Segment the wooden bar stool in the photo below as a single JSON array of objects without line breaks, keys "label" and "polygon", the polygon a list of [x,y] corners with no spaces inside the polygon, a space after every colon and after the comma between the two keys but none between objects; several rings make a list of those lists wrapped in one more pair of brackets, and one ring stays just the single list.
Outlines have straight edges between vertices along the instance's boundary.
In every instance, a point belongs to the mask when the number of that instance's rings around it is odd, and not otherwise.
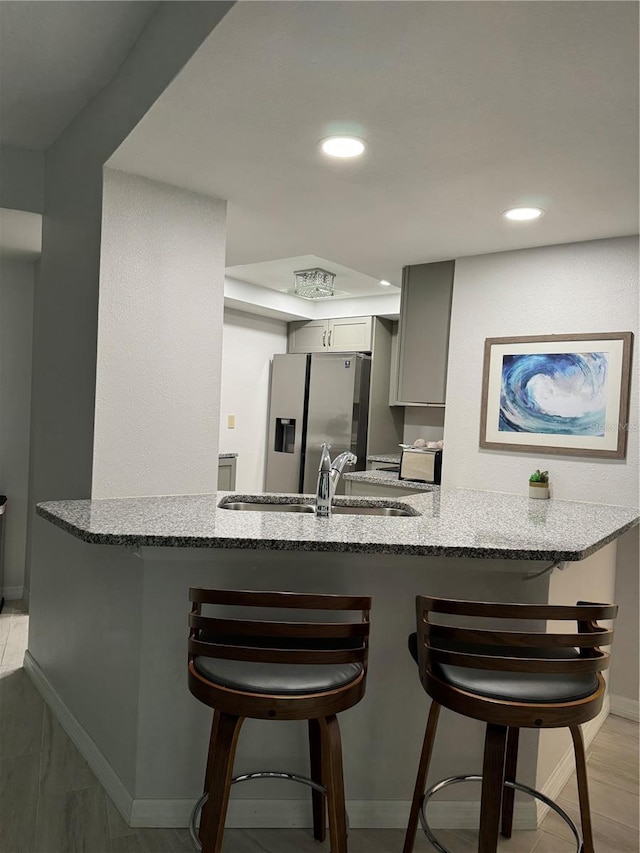
[{"label": "wooden bar stool", "polygon": [[[438,790],[460,781],[482,780],[478,853],[496,853],[499,831],[506,837],[511,837],[515,790],[523,790],[551,806],[570,826],[582,853],[594,853],[584,747],[580,725],[596,716],[602,708],[606,685],[601,672],[608,667],[609,655],[598,647],[612,643],[613,631],[597,624],[598,619],[615,619],[618,606],[580,602],[574,606],[481,603],[417,596],[417,633],[409,637],[410,651],[418,664],[422,686],[432,699],[403,850],[412,853],[419,818],[428,838],[441,851],[448,853],[429,828],[424,811],[429,797]],[[569,816],[543,794],[516,782],[519,728],[554,728],[567,726],[571,732],[575,755],[583,841]],[[441,706],[487,723],[482,776],[452,777],[424,790]],[[576,620],[578,633],[546,633],[534,631],[497,630],[493,627],[459,627],[459,617],[499,620]],[[449,615],[458,620],[455,626],[440,623]]]},{"label": "wooden bar stool", "polygon": [[[328,809],[331,853],[347,853],[347,833],[340,733],[336,714],[355,705],[365,694],[371,598],[367,597],[201,589],[192,587],[190,594],[188,677],[190,693],[214,710],[203,795],[192,812],[192,839],[206,853],[220,853],[231,784],[250,778],[285,778],[305,783],[312,788],[314,837],[321,842],[326,838],[325,814]],[[311,778],[266,770],[232,779],[234,757],[241,726],[245,718],[272,720],[308,720]],[[203,615],[202,606],[243,608],[283,608],[310,611],[360,611],[359,620],[323,622],[283,621]],[[194,831],[197,813],[203,803],[199,834]]]}]

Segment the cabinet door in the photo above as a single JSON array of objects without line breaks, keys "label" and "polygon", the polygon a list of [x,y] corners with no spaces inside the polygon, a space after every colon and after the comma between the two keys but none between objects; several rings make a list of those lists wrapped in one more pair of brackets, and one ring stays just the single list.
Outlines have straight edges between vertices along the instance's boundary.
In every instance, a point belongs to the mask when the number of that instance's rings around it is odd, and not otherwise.
[{"label": "cabinet door", "polygon": [[311,353],[327,351],[328,327],[328,320],[319,320],[317,321],[307,321],[293,322],[289,324],[288,343],[288,353]]},{"label": "cabinet door", "polygon": [[218,460],[218,480],[217,487],[219,491],[231,491],[235,489],[236,471],[236,458],[225,457]]},{"label": "cabinet door", "polygon": [[372,317],[360,317],[342,318],[329,320],[328,338],[327,342],[329,350],[335,352],[364,351],[371,352],[372,324]]},{"label": "cabinet door", "polygon": [[409,484],[407,488],[394,486],[387,486],[375,483],[369,483],[361,481],[353,481],[345,479],[345,492],[346,496],[359,497],[384,497],[397,499],[405,496],[419,494],[423,493],[423,490],[413,489]]},{"label": "cabinet door", "polygon": [[448,353],[450,319],[454,272],[454,260],[404,267],[403,274],[399,336],[397,390],[397,403],[402,404],[444,404]]}]

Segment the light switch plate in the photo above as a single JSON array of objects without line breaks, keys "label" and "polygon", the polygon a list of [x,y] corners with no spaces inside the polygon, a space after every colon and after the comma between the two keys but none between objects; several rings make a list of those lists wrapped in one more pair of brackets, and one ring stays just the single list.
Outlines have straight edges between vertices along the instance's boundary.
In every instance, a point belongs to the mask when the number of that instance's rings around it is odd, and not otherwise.
[{"label": "light switch plate", "polygon": [[235,424],[236,418],[235,414],[229,414],[227,417],[227,428],[230,429],[235,429]]}]

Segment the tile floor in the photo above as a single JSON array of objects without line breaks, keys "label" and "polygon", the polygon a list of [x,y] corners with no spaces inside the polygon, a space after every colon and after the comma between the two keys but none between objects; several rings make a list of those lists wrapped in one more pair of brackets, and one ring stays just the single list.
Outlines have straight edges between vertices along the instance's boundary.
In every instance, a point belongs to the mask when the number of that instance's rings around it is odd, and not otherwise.
[{"label": "tile floor", "polygon": [[[0,618],[0,853],[185,853],[193,850],[186,829],[132,829],[125,824],[90,769],[43,702],[23,670],[22,661],[27,640],[28,616],[21,602],[8,602]],[[594,828],[597,853],[638,853],[638,725],[611,715],[590,747],[589,768]],[[328,853],[329,844],[318,845],[307,830],[228,830],[222,853]],[[512,839],[499,842],[500,853],[573,853],[575,845],[570,842],[570,833],[559,818],[551,813],[538,830],[517,832]],[[402,830],[352,830],[349,841],[350,853],[401,853],[403,841]],[[477,849],[473,831],[439,832],[442,842],[454,853],[472,853]],[[577,820],[577,791],[573,778],[562,792],[558,803]],[[415,853],[426,853],[434,848],[420,835]]]}]

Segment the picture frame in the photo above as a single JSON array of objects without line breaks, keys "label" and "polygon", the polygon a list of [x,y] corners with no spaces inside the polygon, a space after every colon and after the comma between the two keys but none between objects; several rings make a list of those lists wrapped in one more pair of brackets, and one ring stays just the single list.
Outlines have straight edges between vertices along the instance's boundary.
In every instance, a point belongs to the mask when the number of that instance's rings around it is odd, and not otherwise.
[{"label": "picture frame", "polygon": [[480,448],[621,459],[626,455],[633,332],[599,333],[486,338],[484,350],[480,431]]}]

